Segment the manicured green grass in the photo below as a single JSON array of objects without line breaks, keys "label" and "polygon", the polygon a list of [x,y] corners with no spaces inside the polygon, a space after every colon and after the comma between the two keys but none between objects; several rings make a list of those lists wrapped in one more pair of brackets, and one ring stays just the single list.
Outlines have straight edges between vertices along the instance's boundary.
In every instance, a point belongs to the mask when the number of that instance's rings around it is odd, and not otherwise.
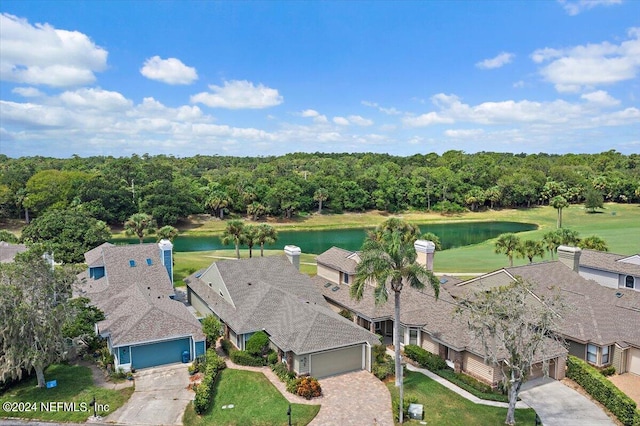
[{"label": "manicured green grass", "polygon": [[[450,391],[443,386],[420,373],[407,371],[404,381],[404,398],[416,397],[418,404],[424,404],[424,420],[430,425],[464,426],[471,425],[503,425],[506,417],[507,409],[475,404]],[[517,424],[530,425],[535,424],[535,411],[531,409],[516,409],[516,420]],[[398,390],[393,382],[387,384],[393,399],[398,398]],[[419,424],[417,420],[412,420],[408,424]]]},{"label": "manicured green grass", "polygon": [[[94,386],[90,369],[83,366],[73,366],[58,364],[47,368],[45,372],[46,381],[57,380],[57,387],[49,389],[36,388],[37,380],[33,377],[18,384],[0,396],[0,403],[10,402],[23,403],[29,403],[15,408],[22,408],[21,412],[0,409],[0,417],[13,417],[28,418],[64,422],[85,422],[88,417],[93,415],[93,407],[88,406],[95,395],[97,403],[104,407],[109,406],[108,411],[99,411],[98,415],[105,416],[111,413],[124,404],[130,397],[135,388],[131,387],[116,391]],[[62,402],[76,403],[75,406],[52,406],[59,411],[47,410],[44,404]]]},{"label": "manicured green grass", "polygon": [[[214,398],[212,406],[202,417],[195,414],[192,404],[188,406],[183,419],[183,425],[188,426],[219,425],[287,425],[288,419],[287,414],[288,402],[262,373],[241,370],[226,369],[220,372],[220,376],[214,388]],[[313,405],[291,404],[291,417],[293,425],[306,425],[314,418],[320,409],[320,405]],[[221,408],[233,403],[234,408],[228,409]]]}]

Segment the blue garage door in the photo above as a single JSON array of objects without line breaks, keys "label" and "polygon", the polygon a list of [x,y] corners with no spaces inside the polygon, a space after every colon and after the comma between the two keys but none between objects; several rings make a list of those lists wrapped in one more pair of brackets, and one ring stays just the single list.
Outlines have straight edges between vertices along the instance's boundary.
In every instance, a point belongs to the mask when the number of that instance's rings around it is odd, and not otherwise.
[{"label": "blue garage door", "polygon": [[190,337],[185,339],[175,340],[131,347],[131,362],[133,367],[137,369],[162,365],[171,363],[182,362],[182,351],[190,351]]}]

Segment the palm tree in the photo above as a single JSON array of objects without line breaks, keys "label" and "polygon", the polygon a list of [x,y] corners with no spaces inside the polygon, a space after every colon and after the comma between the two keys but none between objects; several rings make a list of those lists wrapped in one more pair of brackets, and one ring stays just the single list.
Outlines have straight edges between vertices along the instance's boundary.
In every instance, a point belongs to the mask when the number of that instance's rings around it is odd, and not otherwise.
[{"label": "palm tree", "polygon": [[606,242],[601,238],[595,235],[588,237],[581,240],[578,244],[580,248],[584,249],[588,249],[600,251],[604,251],[604,252],[608,251],[608,246]]},{"label": "palm tree", "polygon": [[435,250],[438,251],[442,250],[442,247],[440,239],[437,235],[431,232],[424,232],[420,237],[420,239],[429,241],[433,242],[435,246]]},{"label": "palm tree", "polygon": [[222,244],[226,245],[233,242],[235,246],[236,255],[237,259],[240,259],[239,246],[244,224],[241,220],[232,220],[227,223],[227,226],[223,233],[221,238]]},{"label": "palm tree", "polygon": [[439,293],[439,281],[432,273],[423,266],[416,263],[416,252],[413,244],[419,234],[419,229],[415,226],[398,219],[389,219],[377,227],[374,231],[369,233],[363,245],[359,263],[356,268],[356,275],[353,283],[350,288],[350,296],[357,300],[361,300],[366,288],[372,283],[376,305],[387,302],[390,291],[394,293],[395,310],[394,315],[394,337],[396,386],[401,386],[402,380],[402,373],[400,355],[400,297],[403,286],[407,284],[416,289],[421,289],[425,287],[425,283],[432,287],[437,298]]},{"label": "palm tree", "polygon": [[224,191],[220,190],[214,190],[209,196],[205,202],[205,206],[211,209],[214,216],[218,216],[222,220],[224,217],[224,209],[229,205],[230,201],[228,194]]},{"label": "palm tree", "polygon": [[577,246],[580,242],[579,232],[568,229],[563,228],[556,231],[558,237],[559,245],[572,246]]},{"label": "palm tree", "polygon": [[553,208],[557,209],[558,214],[557,223],[557,227],[558,229],[562,228],[562,212],[563,208],[569,207],[569,202],[562,196],[559,195],[552,198],[549,203]]},{"label": "palm tree", "polygon": [[156,229],[156,223],[152,216],[145,213],[136,213],[132,215],[124,222],[124,227],[126,235],[136,235],[139,239],[139,243],[142,244],[143,242],[144,236],[154,233]]},{"label": "palm tree", "polygon": [[257,241],[260,245],[261,258],[263,257],[264,245],[267,244],[272,244],[276,242],[278,237],[277,230],[270,225],[266,224],[260,224],[257,228]]},{"label": "palm tree", "polygon": [[174,227],[169,225],[165,225],[157,231],[157,240],[159,241],[162,239],[166,239],[172,242],[173,242],[176,237],[177,237],[179,233],[178,229]]},{"label": "palm tree", "polygon": [[313,197],[314,201],[317,201],[319,206],[318,209],[318,214],[322,214],[322,210],[323,202],[327,200],[329,195],[327,190],[324,188],[318,188],[315,192]]},{"label": "palm tree", "polygon": [[557,231],[551,231],[543,234],[543,241],[545,248],[549,251],[551,255],[551,259],[553,260],[553,256],[557,249],[560,244],[560,237]]},{"label": "palm tree", "polygon": [[240,243],[247,245],[249,252],[249,258],[252,258],[252,250],[254,246],[258,243],[257,239],[258,235],[258,231],[257,226],[253,225],[247,225],[243,227],[242,232],[240,238]]},{"label": "palm tree", "polygon": [[525,240],[518,246],[517,251],[519,256],[523,258],[528,258],[529,262],[532,263],[534,257],[544,257],[544,247],[543,242],[539,241],[531,240]]},{"label": "palm tree", "polygon": [[508,258],[510,263],[510,267],[513,267],[513,257],[517,250],[520,244],[520,238],[513,233],[505,233],[498,236],[498,238],[495,243],[495,253],[500,254],[506,254]]}]

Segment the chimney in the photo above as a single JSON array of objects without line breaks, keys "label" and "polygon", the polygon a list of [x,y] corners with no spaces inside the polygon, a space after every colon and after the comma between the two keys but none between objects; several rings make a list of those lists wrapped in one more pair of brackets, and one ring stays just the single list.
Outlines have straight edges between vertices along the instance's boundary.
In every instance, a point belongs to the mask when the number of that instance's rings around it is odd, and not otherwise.
[{"label": "chimney", "polygon": [[300,268],[300,260],[301,250],[298,246],[292,245],[287,245],[284,247],[284,251],[289,261],[299,270]]},{"label": "chimney", "polygon": [[429,271],[433,271],[433,264],[435,249],[435,245],[432,241],[422,240],[415,240],[414,247],[417,253],[416,262],[421,265],[425,266]]},{"label": "chimney", "polygon": [[573,247],[561,245],[557,249],[558,258],[560,262],[561,262],[576,272],[579,272],[579,264],[581,253],[581,249],[577,247]]},{"label": "chimney", "polygon": [[158,244],[160,251],[160,256],[162,264],[164,265],[168,273],[172,286],[174,285],[173,270],[173,264],[172,253],[173,245],[170,240],[162,239]]}]

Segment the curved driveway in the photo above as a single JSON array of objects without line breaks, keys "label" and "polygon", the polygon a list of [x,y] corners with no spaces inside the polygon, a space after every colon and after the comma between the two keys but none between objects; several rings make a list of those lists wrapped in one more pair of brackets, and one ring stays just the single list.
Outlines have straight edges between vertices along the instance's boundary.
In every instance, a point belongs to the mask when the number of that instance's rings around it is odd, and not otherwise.
[{"label": "curved driveway", "polygon": [[533,380],[524,384],[523,389],[519,395],[522,400],[536,411],[544,426],[615,426],[614,422],[596,405],[590,400],[581,394],[560,382],[553,379],[546,378]]}]

